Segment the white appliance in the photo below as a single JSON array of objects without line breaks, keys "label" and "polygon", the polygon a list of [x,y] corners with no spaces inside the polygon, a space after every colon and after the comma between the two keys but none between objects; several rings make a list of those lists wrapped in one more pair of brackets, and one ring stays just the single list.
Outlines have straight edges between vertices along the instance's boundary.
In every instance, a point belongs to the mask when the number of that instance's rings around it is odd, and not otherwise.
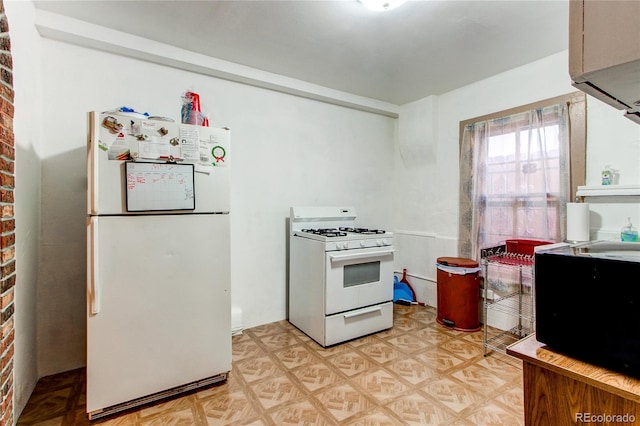
[{"label": "white appliance", "polygon": [[[230,246],[229,130],[208,128],[156,120],[141,119],[134,115],[89,113],[87,221],[87,370],[86,409],[91,420],[182,392],[226,380],[231,367]],[[138,161],[122,161],[132,157]]]},{"label": "white appliance", "polygon": [[328,346],[393,327],[393,234],[382,230],[355,227],[356,210],[352,207],[290,207],[289,301],[289,321],[321,345]]}]

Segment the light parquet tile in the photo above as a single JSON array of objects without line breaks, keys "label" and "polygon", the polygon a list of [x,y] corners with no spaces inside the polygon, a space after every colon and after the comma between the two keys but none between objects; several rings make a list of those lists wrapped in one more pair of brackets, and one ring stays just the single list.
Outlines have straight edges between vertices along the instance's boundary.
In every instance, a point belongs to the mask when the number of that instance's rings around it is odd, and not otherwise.
[{"label": "light parquet tile", "polygon": [[245,385],[241,378],[239,373],[234,369],[229,375],[227,381],[216,384],[199,390],[194,393],[196,400],[202,400],[215,397],[222,395],[227,395],[244,389]]},{"label": "light parquet tile", "polygon": [[246,339],[237,341],[235,340],[232,341],[232,361],[240,361],[244,359],[258,356],[262,355],[266,355],[266,352],[262,350],[258,343],[250,338]]},{"label": "light parquet tile", "polygon": [[372,334],[374,335],[369,335],[350,341],[350,345],[353,347],[359,348],[363,346],[376,343],[380,341],[376,334]]},{"label": "light parquet tile", "polygon": [[252,420],[240,422],[239,422],[234,425],[241,426],[265,426],[270,424],[261,419],[255,419],[257,420]]},{"label": "light parquet tile", "polygon": [[187,408],[185,409],[168,412],[159,416],[152,418],[140,420],[139,425],[144,426],[190,426],[197,423],[195,415],[192,409]]},{"label": "light parquet tile", "polygon": [[522,379],[522,365],[517,366],[512,363],[505,362],[506,355],[500,356],[495,356],[494,357],[492,353],[491,356],[484,357],[476,363],[498,374],[502,377],[508,378],[513,380]]},{"label": "light parquet tile", "polygon": [[281,333],[273,334],[261,337],[260,338],[261,343],[270,351],[274,351],[290,346],[299,344],[300,342],[294,334],[286,331]]},{"label": "light parquet tile", "polygon": [[359,346],[358,349],[368,357],[381,364],[384,364],[395,360],[402,356],[402,353],[390,344],[389,344],[379,340],[367,345]]},{"label": "light parquet tile", "polygon": [[401,335],[406,333],[405,331],[400,329],[400,328],[393,327],[386,330],[376,333],[376,337],[380,339],[386,340],[392,337]]},{"label": "light parquet tile", "polygon": [[406,333],[424,327],[425,325],[406,316],[398,316],[394,318],[393,327],[395,330]]},{"label": "light parquet tile", "polygon": [[427,343],[435,345],[441,344],[450,340],[452,336],[443,332],[432,327],[426,327],[415,331],[412,335],[417,338]]},{"label": "light parquet tile", "polygon": [[[397,317],[406,316],[411,314],[415,312],[416,310],[416,306],[396,305],[394,305],[394,318]],[[421,308],[421,309],[425,309],[426,308]]]},{"label": "light parquet tile", "polygon": [[481,346],[465,340],[463,339],[451,339],[443,343],[439,344],[440,347],[447,350],[452,353],[461,358],[469,360],[475,357],[481,358],[484,352]]},{"label": "light parquet tile", "polygon": [[467,420],[463,419],[460,419],[456,418],[447,425],[450,426],[476,426],[476,425]]},{"label": "light parquet tile", "polygon": [[281,333],[288,330],[279,322],[276,322],[253,327],[245,331],[247,333],[258,338],[272,334],[276,334]]},{"label": "light parquet tile", "polygon": [[467,417],[468,421],[477,426],[498,426],[502,425],[507,426],[517,426],[524,425],[524,419],[523,415],[516,415],[493,403],[489,403],[476,411]]},{"label": "light parquet tile", "polygon": [[330,368],[323,362],[317,362],[317,363],[306,365],[292,371],[292,373],[306,388],[308,390],[312,392],[327,386],[332,385],[345,380],[334,371],[334,370]]},{"label": "light parquet tile", "polygon": [[524,396],[523,391],[522,384],[519,383],[512,386],[504,392],[497,396],[495,400],[503,404],[512,411],[520,413],[524,411]]},{"label": "light parquet tile", "polygon": [[437,315],[436,309],[425,308],[423,309],[415,309],[410,312],[406,314],[407,317],[420,322],[428,325],[434,323]]},{"label": "light parquet tile", "polygon": [[306,400],[283,407],[269,413],[268,415],[276,425],[314,425],[321,426],[335,424],[319,410],[307,400]]},{"label": "light parquet tile", "polygon": [[287,369],[291,369],[306,364],[311,363],[318,358],[303,344],[289,347],[281,351],[274,352],[274,355],[284,364]]},{"label": "light parquet tile", "polygon": [[299,398],[303,396],[303,394],[287,376],[279,376],[261,382],[252,387],[252,390],[255,395],[264,409],[268,409],[288,402]]},{"label": "light parquet tile", "polygon": [[359,413],[364,412],[374,407],[373,403],[360,392],[348,383],[343,383],[329,388],[315,395],[316,397],[333,416],[336,420],[341,421],[353,416]]},{"label": "light parquet tile", "polygon": [[452,371],[465,362],[463,359],[459,358],[447,351],[442,349],[438,346],[433,347],[435,348],[419,352],[414,357],[428,366],[437,370],[442,373],[447,373]]},{"label": "light parquet tile", "polygon": [[323,348],[285,320],[249,329],[232,338],[232,370],[226,382],[129,411],[90,424],[85,414],[85,370],[79,369],[40,379],[17,425],[105,426],[178,425],[272,426],[277,425],[446,425],[474,426],[498,424],[520,425],[523,417],[522,368],[518,360],[496,353],[483,357],[482,332],[463,332],[449,329],[436,323],[436,308],[413,306],[394,306],[394,328],[327,348]]},{"label": "light parquet tile", "polygon": [[374,364],[363,355],[353,350],[351,351],[341,353],[330,359],[331,364],[348,376],[352,376],[365,371],[372,367]]},{"label": "light parquet tile", "polygon": [[245,393],[241,390],[232,393],[219,395],[210,398],[198,400],[209,425],[210,424],[228,424],[246,419],[256,418],[259,414],[253,407]]},{"label": "light parquet tile", "polygon": [[379,368],[360,375],[353,380],[380,404],[400,396],[410,388],[404,384],[391,374],[382,368]]},{"label": "light parquet tile", "polygon": [[307,343],[312,350],[321,357],[326,358],[345,352],[351,351],[353,348],[349,342],[342,344],[331,346],[326,348],[321,346],[314,341],[311,341]]},{"label": "light parquet tile", "polygon": [[395,401],[386,406],[405,422],[410,425],[437,425],[444,424],[455,416],[453,413],[439,406],[430,400],[417,393],[412,393],[407,395],[403,398]]},{"label": "light parquet tile", "polygon": [[[97,424],[101,426],[126,426],[139,425],[139,413],[134,412],[132,413],[126,413],[116,416],[99,420]],[[64,426],[70,425],[77,426],[90,426],[96,424],[95,422],[90,422],[87,417],[84,407],[77,410],[74,417],[71,422],[66,421],[60,424]],[[40,422],[35,425],[40,426]]]},{"label": "light parquet tile", "polygon": [[242,376],[247,383],[253,382],[269,377],[283,373],[279,366],[267,355],[256,358],[247,359],[237,363],[237,370]]},{"label": "light parquet tile", "polygon": [[442,378],[431,381],[424,386],[422,390],[434,399],[445,405],[458,414],[465,409],[478,402],[483,400],[484,396],[461,383],[457,381],[453,380],[448,377],[442,377]]},{"label": "light parquet tile", "polygon": [[425,363],[413,358],[407,358],[405,359],[401,359],[393,362],[388,365],[388,369],[393,372],[396,376],[401,378],[414,385],[421,383],[434,378],[439,375],[438,371]]},{"label": "light parquet tile", "polygon": [[421,340],[417,339],[411,334],[404,334],[397,336],[393,337],[387,340],[387,342],[396,348],[401,351],[409,354],[417,352],[426,348],[430,346],[430,344]]},{"label": "light parquet tile", "polygon": [[380,407],[374,411],[362,417],[346,423],[344,423],[348,426],[396,426],[403,423],[399,419],[390,414],[384,413]]},{"label": "light parquet tile", "polygon": [[484,338],[483,333],[467,333],[459,338],[473,343],[482,345],[483,343]]},{"label": "light parquet tile", "polygon": [[171,418],[170,414],[175,413],[181,413],[176,418],[181,421],[180,419],[189,418],[193,419],[193,415],[192,410],[195,406],[195,397],[191,396],[187,396],[182,398],[177,398],[156,402],[139,410],[139,415],[142,421],[152,421],[148,419],[153,419],[159,417],[167,418],[167,419]]},{"label": "light parquet tile", "polygon": [[299,340],[304,343],[308,343],[312,342],[312,339],[294,326],[290,325],[290,326],[291,327],[287,328],[287,332],[291,333],[293,335]]},{"label": "light parquet tile", "polygon": [[497,389],[498,389],[507,383],[507,380],[500,377],[494,372],[476,364],[472,364],[453,373],[452,376],[476,391],[486,395],[491,394],[495,394]]}]

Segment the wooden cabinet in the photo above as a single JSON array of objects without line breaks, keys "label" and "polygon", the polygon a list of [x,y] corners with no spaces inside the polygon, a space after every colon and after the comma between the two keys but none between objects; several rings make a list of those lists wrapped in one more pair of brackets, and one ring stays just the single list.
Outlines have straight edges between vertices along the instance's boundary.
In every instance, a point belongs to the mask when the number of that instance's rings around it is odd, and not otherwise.
[{"label": "wooden cabinet", "polygon": [[626,116],[640,124],[640,0],[570,0],[569,42],[569,72],[575,87],[617,108],[626,110]]},{"label": "wooden cabinet", "polygon": [[523,374],[525,426],[568,426],[578,424],[619,425],[636,425],[640,423],[640,380],[580,361],[551,350],[535,339],[537,335],[533,334],[507,348],[507,354],[523,360]]}]

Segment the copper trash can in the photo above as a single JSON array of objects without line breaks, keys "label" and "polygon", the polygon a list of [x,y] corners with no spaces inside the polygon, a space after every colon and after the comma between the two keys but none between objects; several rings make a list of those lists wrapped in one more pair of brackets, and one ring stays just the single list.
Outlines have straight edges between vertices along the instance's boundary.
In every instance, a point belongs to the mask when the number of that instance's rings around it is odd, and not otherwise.
[{"label": "copper trash can", "polygon": [[441,325],[461,331],[479,331],[480,327],[479,313],[480,271],[479,264],[475,260],[455,257],[439,257],[437,261],[437,322]]}]

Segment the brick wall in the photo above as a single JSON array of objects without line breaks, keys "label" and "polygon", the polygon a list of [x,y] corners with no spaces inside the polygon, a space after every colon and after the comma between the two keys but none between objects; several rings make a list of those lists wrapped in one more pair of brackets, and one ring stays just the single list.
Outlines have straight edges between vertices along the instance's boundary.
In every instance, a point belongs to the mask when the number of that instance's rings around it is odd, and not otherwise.
[{"label": "brick wall", "polygon": [[12,425],[14,421],[13,406],[14,315],[15,260],[14,169],[15,154],[13,129],[14,101],[12,61],[8,22],[5,13],[3,0],[0,0],[0,395],[1,399],[0,410],[0,425]]}]

